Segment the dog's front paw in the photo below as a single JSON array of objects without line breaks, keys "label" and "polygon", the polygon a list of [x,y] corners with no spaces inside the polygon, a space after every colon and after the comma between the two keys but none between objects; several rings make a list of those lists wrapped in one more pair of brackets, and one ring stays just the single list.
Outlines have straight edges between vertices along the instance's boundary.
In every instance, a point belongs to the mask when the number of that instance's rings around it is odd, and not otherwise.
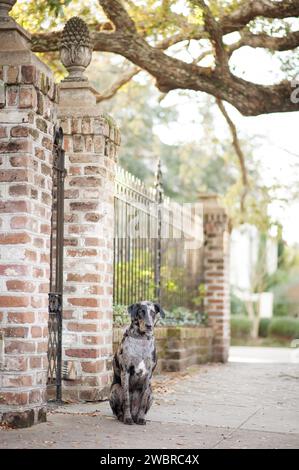
[{"label": "dog's front paw", "polygon": [[133,424],[133,419],[130,417],[124,417],[124,421],[123,419],[124,424],[131,425]]},{"label": "dog's front paw", "polygon": [[137,418],[136,423],[136,424],[141,425],[146,425],[146,420],[143,418]]}]

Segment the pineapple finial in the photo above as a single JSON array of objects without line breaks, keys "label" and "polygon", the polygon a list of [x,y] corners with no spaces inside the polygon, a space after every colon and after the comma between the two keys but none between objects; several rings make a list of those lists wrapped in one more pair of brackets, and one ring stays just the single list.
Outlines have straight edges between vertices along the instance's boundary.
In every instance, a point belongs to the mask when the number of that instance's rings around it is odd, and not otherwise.
[{"label": "pineapple finial", "polygon": [[62,35],[60,46],[60,58],[63,64],[69,72],[69,74],[65,80],[70,81],[85,81],[88,79],[82,74],[90,63],[92,55],[92,47],[89,30],[85,22],[80,17],[72,17],[65,25]]}]

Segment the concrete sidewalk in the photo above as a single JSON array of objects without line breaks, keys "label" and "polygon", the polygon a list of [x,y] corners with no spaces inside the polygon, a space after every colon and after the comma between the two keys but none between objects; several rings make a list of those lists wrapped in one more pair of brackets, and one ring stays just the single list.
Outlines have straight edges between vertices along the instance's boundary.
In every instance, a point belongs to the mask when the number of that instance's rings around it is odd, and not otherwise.
[{"label": "concrete sidewalk", "polygon": [[[229,362],[256,363],[270,363],[275,364],[291,363],[299,365],[299,347],[295,348],[295,347],[286,348],[278,347],[230,347]],[[297,345],[299,346],[299,340]]]},{"label": "concrete sidewalk", "polygon": [[113,418],[107,402],[93,404],[67,405],[51,412],[48,417],[48,422],[28,429],[18,430],[0,430],[0,448],[96,448],[100,449],[119,448],[179,448],[299,448],[299,364],[245,363],[231,362],[225,365],[215,364],[193,368],[184,377],[173,374],[155,378],[155,402],[148,416],[149,421],[146,426],[126,426],[118,422]]}]

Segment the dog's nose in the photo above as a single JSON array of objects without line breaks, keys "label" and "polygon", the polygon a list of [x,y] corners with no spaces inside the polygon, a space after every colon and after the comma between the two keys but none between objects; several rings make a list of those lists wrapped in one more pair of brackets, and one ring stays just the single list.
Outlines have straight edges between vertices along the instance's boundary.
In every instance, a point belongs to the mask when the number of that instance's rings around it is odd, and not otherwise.
[{"label": "dog's nose", "polygon": [[153,328],[152,327],[152,325],[148,324],[146,324],[146,328],[149,329]]}]

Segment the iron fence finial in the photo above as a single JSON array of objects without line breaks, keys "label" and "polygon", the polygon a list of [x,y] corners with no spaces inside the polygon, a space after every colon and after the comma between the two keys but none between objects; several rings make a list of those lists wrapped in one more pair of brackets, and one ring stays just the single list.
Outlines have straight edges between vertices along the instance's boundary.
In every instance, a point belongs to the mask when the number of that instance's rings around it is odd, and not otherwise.
[{"label": "iron fence finial", "polygon": [[155,185],[157,202],[160,203],[162,203],[164,191],[163,190],[163,177],[161,165],[161,159],[159,156],[157,164],[157,168],[155,178]]}]

